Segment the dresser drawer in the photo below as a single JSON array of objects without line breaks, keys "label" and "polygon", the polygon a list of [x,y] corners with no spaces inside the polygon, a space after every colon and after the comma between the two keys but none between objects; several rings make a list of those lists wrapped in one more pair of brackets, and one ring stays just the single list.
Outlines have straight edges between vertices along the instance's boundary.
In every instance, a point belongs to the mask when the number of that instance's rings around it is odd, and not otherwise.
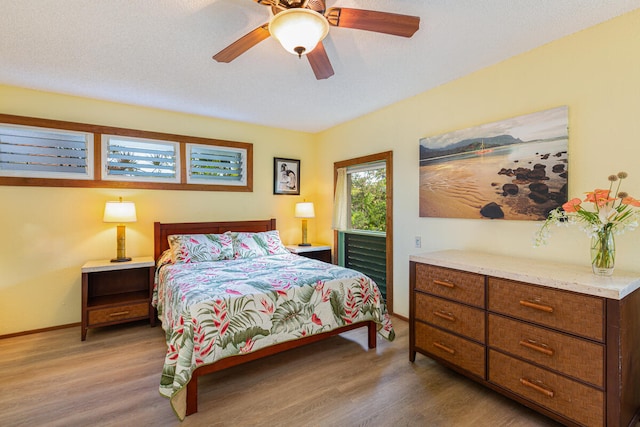
[{"label": "dresser drawer", "polygon": [[100,324],[104,324],[129,320],[137,318],[148,318],[150,306],[148,302],[141,303],[138,303],[97,309],[88,311],[88,326],[94,326]]},{"label": "dresser drawer", "polygon": [[485,308],[485,279],[482,275],[451,269],[422,264],[417,263],[416,266],[416,282],[415,287],[420,290],[446,298],[466,303],[481,308]]},{"label": "dresser drawer", "polygon": [[485,311],[480,309],[474,308],[447,300],[416,292],[416,318],[440,327],[468,337],[483,344],[485,340]]},{"label": "dresser drawer", "polygon": [[488,344],[492,347],[522,358],[592,384],[597,387],[604,388],[604,346],[600,344],[542,328],[496,315],[490,313],[488,323]]},{"label": "dresser drawer", "polygon": [[490,311],[504,314],[533,322],[578,335],[604,342],[604,299],[586,295],[551,289],[493,277],[488,277],[488,307]]},{"label": "dresser drawer", "polygon": [[587,426],[604,426],[604,392],[542,369],[490,349],[489,356],[489,381],[524,397],[525,398]]},{"label": "dresser drawer", "polygon": [[424,324],[420,322],[415,322],[415,338],[417,347],[433,355],[445,360],[481,378],[485,379],[485,347],[481,345]]}]

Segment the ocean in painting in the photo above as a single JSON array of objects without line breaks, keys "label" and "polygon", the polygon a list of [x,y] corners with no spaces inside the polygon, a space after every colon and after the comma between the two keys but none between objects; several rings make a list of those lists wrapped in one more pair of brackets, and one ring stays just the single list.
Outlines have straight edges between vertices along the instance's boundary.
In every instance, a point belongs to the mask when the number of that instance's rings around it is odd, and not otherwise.
[{"label": "ocean in painting", "polygon": [[566,201],[567,186],[568,138],[553,138],[549,140],[542,140],[527,142],[513,142],[509,145],[495,146],[487,149],[482,141],[474,151],[449,154],[420,159],[420,217],[470,218],[501,218],[493,214],[480,213],[488,204],[494,211],[503,212],[503,219],[528,220],[538,220],[546,218],[549,211],[559,206]]}]

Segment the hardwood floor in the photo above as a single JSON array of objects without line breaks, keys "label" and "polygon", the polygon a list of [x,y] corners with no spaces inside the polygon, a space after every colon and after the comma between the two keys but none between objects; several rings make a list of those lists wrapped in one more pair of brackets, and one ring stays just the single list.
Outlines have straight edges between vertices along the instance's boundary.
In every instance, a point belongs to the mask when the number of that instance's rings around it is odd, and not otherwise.
[{"label": "hardwood floor", "polygon": [[421,355],[411,364],[408,359],[408,323],[394,318],[397,337],[392,344],[379,337],[377,350],[366,350],[366,329],[355,330],[328,340],[210,375],[200,380],[199,412],[180,422],[171,410],[168,400],[158,394],[158,388],[165,347],[162,328],[140,324],[133,324],[90,330],[85,342],[80,342],[80,328],[71,328],[0,340],[0,372],[2,376],[2,397],[0,401],[0,425],[8,426],[296,426],[557,426],[551,420],[476,384]]}]

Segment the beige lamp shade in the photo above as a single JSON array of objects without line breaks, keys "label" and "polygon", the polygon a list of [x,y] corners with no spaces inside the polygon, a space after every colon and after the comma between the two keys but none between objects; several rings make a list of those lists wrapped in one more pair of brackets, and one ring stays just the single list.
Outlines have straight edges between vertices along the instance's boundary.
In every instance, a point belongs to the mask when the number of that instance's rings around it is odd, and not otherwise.
[{"label": "beige lamp shade", "polygon": [[137,221],[135,204],[129,201],[123,201],[122,201],[121,197],[119,201],[110,201],[106,202],[104,212],[103,222],[114,223],[120,223],[135,222]]},{"label": "beige lamp shade", "polygon": [[272,36],[279,41],[282,46],[289,52],[299,56],[307,54],[313,50],[319,42],[325,38],[329,30],[329,25],[325,17],[318,13],[312,10],[303,8],[294,8],[280,12],[271,18],[269,25],[269,31]]},{"label": "beige lamp shade", "polygon": [[301,203],[297,203],[295,207],[295,218],[315,218],[314,206],[312,202],[303,202]]}]

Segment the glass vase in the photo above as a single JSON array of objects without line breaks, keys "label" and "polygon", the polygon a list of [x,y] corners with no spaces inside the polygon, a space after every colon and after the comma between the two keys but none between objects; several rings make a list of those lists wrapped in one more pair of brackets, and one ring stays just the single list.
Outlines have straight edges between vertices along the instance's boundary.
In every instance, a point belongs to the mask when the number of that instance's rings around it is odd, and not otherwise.
[{"label": "glass vase", "polygon": [[604,228],[596,233],[591,239],[591,252],[592,270],[595,275],[600,276],[610,276],[613,274],[615,262],[615,243],[613,230],[609,228]]}]

